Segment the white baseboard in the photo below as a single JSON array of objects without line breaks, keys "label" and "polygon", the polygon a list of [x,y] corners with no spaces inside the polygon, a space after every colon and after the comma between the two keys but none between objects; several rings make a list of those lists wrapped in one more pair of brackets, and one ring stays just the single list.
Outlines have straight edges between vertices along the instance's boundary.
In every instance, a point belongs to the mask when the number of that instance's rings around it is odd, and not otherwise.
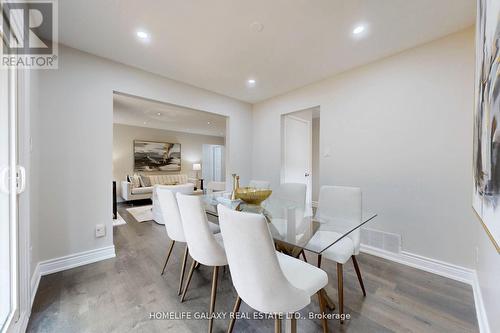
[{"label": "white baseboard", "polygon": [[425,257],[404,251],[397,253],[390,252],[374,247],[368,246],[361,244],[361,251],[365,253],[380,257],[415,268],[429,272],[455,280],[472,285],[474,273],[474,270],[441,261]]},{"label": "white baseboard", "polygon": [[115,257],[115,249],[114,245],[106,247],[88,251],[86,251],[66,256],[48,260],[39,263],[40,267],[40,275],[42,276],[53,273],[65,270],[111,258]]},{"label": "white baseboard", "polygon": [[40,272],[40,263],[37,263],[35,269],[31,278],[31,306],[29,307],[32,307],[35,298],[36,292],[37,292],[41,277]]},{"label": "white baseboard", "polygon": [[10,331],[8,332],[17,333],[24,333],[26,332],[29,321],[30,314],[25,311],[21,312],[23,313],[20,313],[18,322],[14,324]]},{"label": "white baseboard", "polygon": [[475,270],[418,255],[404,251],[397,253],[390,252],[374,247],[361,244],[361,250],[362,252],[386,259],[392,261],[408,266],[435,274],[468,284],[472,286],[474,296],[476,312],[480,333],[490,333],[487,317],[485,310],[482,296],[476,272]]},{"label": "white baseboard", "polygon": [[476,310],[479,329],[480,333],[491,333],[486,313],[486,309],[485,309],[481,290],[477,274],[475,271],[473,277],[472,285],[474,296],[475,306]]},{"label": "white baseboard", "polygon": [[77,267],[116,257],[114,245],[93,250],[81,252],[66,256],[43,261],[38,263],[31,278],[31,303],[32,305],[39,285],[41,277],[42,276]]}]

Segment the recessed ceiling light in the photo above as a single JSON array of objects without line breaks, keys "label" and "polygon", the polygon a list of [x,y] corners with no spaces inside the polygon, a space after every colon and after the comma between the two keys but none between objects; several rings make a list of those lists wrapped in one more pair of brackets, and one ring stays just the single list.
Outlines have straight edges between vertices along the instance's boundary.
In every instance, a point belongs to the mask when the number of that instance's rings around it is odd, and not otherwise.
[{"label": "recessed ceiling light", "polygon": [[365,36],[368,31],[367,26],[366,24],[359,24],[355,26],[352,31],[352,35],[355,37],[358,37]]},{"label": "recessed ceiling light", "polygon": [[250,87],[254,87],[256,84],[256,80],[254,79],[248,79],[247,81],[247,85]]},{"label": "recessed ceiling light", "polygon": [[146,121],[142,123],[145,125],[148,123]]},{"label": "recessed ceiling light", "polygon": [[212,123],[209,121],[206,123],[209,125]]},{"label": "recessed ceiling light", "polygon": [[144,41],[149,41],[150,37],[150,35],[146,32],[142,30],[138,30],[136,33],[137,37]]},{"label": "recessed ceiling light", "polygon": [[362,33],[365,29],[365,27],[361,25],[356,27],[355,27],[353,31],[353,34],[358,34]]},{"label": "recessed ceiling light", "polygon": [[159,112],[156,114],[159,116],[161,116],[161,113]]},{"label": "recessed ceiling light", "polygon": [[262,32],[264,28],[264,26],[261,22],[255,21],[256,22],[252,22],[250,25],[251,30],[255,32]]}]

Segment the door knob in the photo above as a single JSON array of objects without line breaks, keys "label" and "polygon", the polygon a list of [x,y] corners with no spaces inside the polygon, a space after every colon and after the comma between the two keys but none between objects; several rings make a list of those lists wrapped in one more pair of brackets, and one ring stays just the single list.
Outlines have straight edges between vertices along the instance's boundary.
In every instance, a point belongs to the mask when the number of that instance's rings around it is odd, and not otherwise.
[{"label": "door knob", "polygon": [[17,194],[20,194],[24,192],[26,188],[26,171],[24,167],[22,166],[17,166],[16,180],[17,190]]}]

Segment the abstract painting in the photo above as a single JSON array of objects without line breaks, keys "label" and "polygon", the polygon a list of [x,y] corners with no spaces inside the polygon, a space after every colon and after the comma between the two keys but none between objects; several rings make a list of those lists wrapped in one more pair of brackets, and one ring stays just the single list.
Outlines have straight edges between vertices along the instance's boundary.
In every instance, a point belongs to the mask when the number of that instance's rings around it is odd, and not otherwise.
[{"label": "abstract painting", "polygon": [[473,179],[474,183],[473,202],[473,207],[481,219],[487,233],[499,252],[500,236],[500,20],[500,0],[478,0],[476,40],[476,80],[474,124]]},{"label": "abstract painting", "polygon": [[173,143],[155,142],[134,140],[134,171],[144,172],[145,171],[181,171],[181,145],[178,143]]}]

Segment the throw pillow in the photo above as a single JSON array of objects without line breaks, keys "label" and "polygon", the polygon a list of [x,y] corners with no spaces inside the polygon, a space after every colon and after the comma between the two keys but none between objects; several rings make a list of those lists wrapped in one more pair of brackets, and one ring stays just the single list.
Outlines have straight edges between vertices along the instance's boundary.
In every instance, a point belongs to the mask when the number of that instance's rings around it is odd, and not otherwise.
[{"label": "throw pillow", "polygon": [[139,176],[136,174],[132,175],[134,176],[129,176],[130,182],[132,183],[132,187],[135,188],[141,187],[140,180]]},{"label": "throw pillow", "polygon": [[151,186],[151,182],[149,176],[141,175],[140,174],[140,179],[141,187],[149,187]]}]

